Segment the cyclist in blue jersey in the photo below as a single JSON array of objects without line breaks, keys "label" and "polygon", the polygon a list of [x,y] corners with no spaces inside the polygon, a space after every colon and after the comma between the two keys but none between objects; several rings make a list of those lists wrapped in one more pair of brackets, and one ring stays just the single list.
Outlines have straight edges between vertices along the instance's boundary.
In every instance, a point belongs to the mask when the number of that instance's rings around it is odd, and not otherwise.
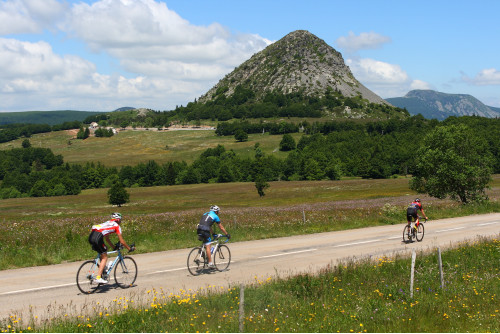
[{"label": "cyclist in blue jersey", "polygon": [[208,265],[211,269],[216,268],[212,260],[210,249],[210,242],[214,240],[212,238],[213,234],[212,225],[216,223],[229,240],[230,236],[224,228],[218,215],[221,209],[216,205],[212,205],[209,212],[204,213],[197,227],[198,240],[202,240],[206,248],[206,252],[208,259]]}]

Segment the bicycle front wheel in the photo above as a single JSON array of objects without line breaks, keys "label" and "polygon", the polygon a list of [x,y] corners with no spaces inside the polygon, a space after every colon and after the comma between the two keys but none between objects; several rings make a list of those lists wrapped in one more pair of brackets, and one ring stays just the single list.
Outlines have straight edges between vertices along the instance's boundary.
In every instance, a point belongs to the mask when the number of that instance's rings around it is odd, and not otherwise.
[{"label": "bicycle front wheel", "polygon": [[403,242],[407,243],[410,242],[411,242],[412,238],[410,226],[406,225],[403,231]]},{"label": "bicycle front wheel", "polygon": [[421,222],[417,227],[416,236],[417,241],[421,242],[424,236],[424,226]]},{"label": "bicycle front wheel", "polygon": [[95,282],[96,277],[98,272],[98,267],[94,261],[88,260],[81,265],[77,272],[76,279],[77,286],[80,291],[85,294],[89,294],[94,293],[100,284]]},{"label": "bicycle front wheel", "polygon": [[216,267],[218,271],[222,271],[226,270],[229,266],[231,261],[231,254],[229,248],[225,245],[220,245],[214,255],[214,264]]},{"label": "bicycle front wheel", "polygon": [[205,259],[203,256],[202,248],[200,247],[194,247],[190,252],[187,259],[187,266],[188,270],[192,275],[196,276],[200,274],[204,270],[205,266]]},{"label": "bicycle front wheel", "polygon": [[116,283],[122,288],[127,288],[132,287],[137,277],[138,272],[137,265],[134,259],[128,256],[125,256],[116,264],[114,272],[114,278]]}]

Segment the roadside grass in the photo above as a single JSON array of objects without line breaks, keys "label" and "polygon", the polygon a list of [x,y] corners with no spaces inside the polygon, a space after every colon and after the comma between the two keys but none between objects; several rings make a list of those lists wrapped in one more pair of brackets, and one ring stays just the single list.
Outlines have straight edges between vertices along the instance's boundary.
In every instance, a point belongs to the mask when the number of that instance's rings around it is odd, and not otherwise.
[{"label": "roadside grass", "polygon": [[[106,189],[92,189],[75,196],[9,199],[0,201],[1,216],[0,221],[0,270],[22,267],[55,264],[67,261],[79,261],[94,257],[87,240],[91,226],[107,220],[111,212],[119,211],[124,215],[123,230],[125,240],[130,243],[136,242],[138,253],[142,253],[192,247],[197,245],[196,226],[202,214],[207,211],[211,203],[222,207],[221,218],[233,241],[242,241],[383,225],[404,223],[406,206],[416,195],[408,189],[408,178],[382,180],[368,180],[356,179],[333,181],[272,182],[264,197],[259,197],[253,183],[203,184],[129,189],[131,202],[119,208],[107,204]],[[465,206],[449,200],[439,200],[421,195],[426,213],[432,219],[462,216],[500,211],[500,175],[496,175],[489,190],[490,202]]]},{"label": "roadside grass", "polygon": [[[258,141],[261,149],[265,154],[270,154],[282,159],[286,157],[289,153],[279,151],[279,145],[282,135],[258,134],[249,134],[247,142],[237,142],[233,136],[216,136],[214,130],[166,130],[162,131],[142,130],[125,130],[109,138],[99,137],[90,137],[84,140],[71,139],[77,135],[70,131],[58,131],[34,135],[29,139],[33,147],[50,148],[54,154],[61,154],[65,162],[79,164],[84,164],[88,162],[101,163],[109,167],[119,167],[125,165],[134,166],[142,162],[153,160],[160,164],[176,161],[185,161],[190,164],[204,151],[209,148],[214,148],[219,144],[224,146],[226,150],[234,150],[240,157],[255,157],[254,146]],[[0,143],[0,150],[22,147],[23,138],[5,143]],[[303,133],[292,134],[297,143]]]},{"label": "roadside grass", "polygon": [[[440,285],[438,260],[434,250],[418,253],[416,257],[414,295],[410,298],[410,260],[402,254],[374,259],[352,260],[325,268],[318,274],[297,274],[290,277],[260,279],[256,277],[254,283],[245,287],[244,304],[244,332],[253,332],[436,332],[500,332],[498,296],[500,292],[500,251],[500,243],[498,237],[491,239],[482,239],[466,242],[442,252],[445,282],[444,289]],[[239,314],[240,288],[236,286],[226,288],[212,286],[208,289],[167,294],[161,289],[148,291],[146,296],[138,296],[138,299],[117,298],[111,306],[95,310],[94,315],[62,316],[40,324],[20,325],[22,319],[13,316],[0,323],[0,331],[8,332],[239,332]]]}]

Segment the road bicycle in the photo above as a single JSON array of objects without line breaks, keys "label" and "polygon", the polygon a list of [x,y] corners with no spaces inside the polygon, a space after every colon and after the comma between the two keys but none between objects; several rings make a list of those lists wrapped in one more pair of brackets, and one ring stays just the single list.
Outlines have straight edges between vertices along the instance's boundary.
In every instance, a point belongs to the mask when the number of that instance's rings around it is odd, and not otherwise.
[{"label": "road bicycle", "polygon": [[[222,243],[227,243],[229,240],[228,236],[220,234],[213,234],[214,241],[210,242],[211,253],[213,262],[216,270],[221,271],[227,270],[231,261],[231,254],[228,246]],[[210,271],[206,254],[206,248],[202,241],[201,246],[193,248],[190,252],[187,259],[187,266],[188,270],[192,275],[196,276],[206,271]]]},{"label": "road bicycle", "polygon": [[[103,271],[102,278],[109,281],[112,272],[114,269],[114,280],[119,287],[124,289],[132,286],[136,280],[138,271],[136,262],[132,257],[123,255],[122,252],[123,246],[119,241],[115,246],[113,251],[107,252],[108,256],[110,254],[117,253],[117,257],[109,264],[107,264],[105,270]],[[83,294],[92,294],[103,284],[95,282],[100,262],[100,253],[93,260],[89,260],[84,262],[77,271],[76,280],[78,288]],[[135,243],[129,246],[135,247]],[[108,263],[110,260],[108,257]]]},{"label": "road bicycle", "polygon": [[424,223],[428,221],[426,220],[428,219],[420,220],[420,216],[419,218],[419,222],[415,224],[415,226],[413,229],[411,226],[405,225],[403,232],[403,242],[408,243],[408,242],[412,242],[416,239],[419,242],[423,240],[424,234]]}]

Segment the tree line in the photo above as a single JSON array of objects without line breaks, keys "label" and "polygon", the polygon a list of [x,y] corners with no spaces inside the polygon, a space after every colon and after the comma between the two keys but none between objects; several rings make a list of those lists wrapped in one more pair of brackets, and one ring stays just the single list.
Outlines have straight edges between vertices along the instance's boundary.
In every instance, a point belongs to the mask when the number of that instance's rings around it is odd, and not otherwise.
[{"label": "tree line", "polygon": [[[222,121],[227,121],[233,119],[251,119],[285,117],[307,117],[318,118],[331,113],[344,111],[346,107],[363,111],[368,115],[403,118],[409,116],[408,110],[387,105],[371,103],[359,96],[351,97],[346,97],[330,88],[326,90],[323,96],[308,96],[301,92],[296,92],[288,94],[283,94],[276,92],[268,92],[261,98],[257,99],[253,90],[239,85],[229,97],[224,94],[230,89],[226,86],[219,87],[211,100],[205,103],[190,102],[185,107],[181,106],[169,112],[168,117],[172,119],[183,119],[189,121],[207,119]],[[163,116],[158,115],[158,120]]]},{"label": "tree line", "polygon": [[45,133],[55,131],[74,129],[78,129],[82,126],[82,122],[78,121],[71,121],[56,125],[40,124],[21,124],[21,123],[1,125],[0,128],[0,143],[11,141],[20,138],[24,137],[29,138],[34,134]]},{"label": "tree line", "polygon": [[[268,92],[261,98],[257,98],[253,90],[239,85],[230,96],[224,95],[230,88],[221,86],[211,100],[205,103],[191,102],[184,106],[177,106],[174,110],[164,111],[158,111],[150,110],[146,113],[138,113],[134,110],[120,111],[90,115],[82,122],[78,121],[66,122],[57,125],[39,124],[9,124],[0,126],[0,143],[10,141],[24,137],[28,138],[35,134],[61,130],[80,129],[81,133],[77,139],[84,139],[89,136],[83,133],[88,124],[94,122],[98,123],[101,128],[96,132],[96,136],[108,136],[113,135],[103,127],[111,126],[119,127],[138,126],[149,128],[169,126],[173,122],[185,122],[206,120],[219,121],[220,135],[226,135],[234,125],[223,123],[231,120],[264,119],[282,117],[302,117],[317,118],[328,115],[342,114],[347,108],[361,112],[371,118],[406,118],[410,114],[404,109],[387,105],[371,103],[359,96],[351,97],[346,97],[330,88],[326,90],[323,96],[308,96],[301,92],[286,94],[274,92]],[[276,134],[299,132],[296,125],[283,123],[278,125],[264,125],[264,130]],[[247,134],[262,130],[262,126],[254,125],[244,122],[238,126],[241,127],[245,124]]]},{"label": "tree line", "polygon": [[[83,189],[109,187],[118,182],[127,187],[144,187],[162,185],[209,183],[270,181],[338,179],[343,176],[369,178],[388,178],[399,175],[420,175],[423,168],[417,157],[426,153],[419,151],[427,135],[437,129],[460,125],[467,128],[477,140],[473,149],[490,158],[486,167],[488,172],[500,173],[500,120],[477,117],[451,117],[443,121],[427,120],[419,115],[403,120],[392,120],[373,122],[340,121],[323,123],[302,124],[304,133],[297,142],[287,132],[282,137],[279,150],[290,151],[284,160],[262,151],[258,142],[254,146],[254,157],[242,157],[221,145],[205,150],[191,165],[184,162],[171,162],[161,165],[154,161],[118,168],[91,163],[83,165],[73,165],[63,162],[62,156],[53,154],[50,149],[33,148],[28,145],[8,151],[0,151],[0,198],[27,196],[49,196],[77,194]],[[419,187],[423,189],[424,182],[420,182]]]}]

